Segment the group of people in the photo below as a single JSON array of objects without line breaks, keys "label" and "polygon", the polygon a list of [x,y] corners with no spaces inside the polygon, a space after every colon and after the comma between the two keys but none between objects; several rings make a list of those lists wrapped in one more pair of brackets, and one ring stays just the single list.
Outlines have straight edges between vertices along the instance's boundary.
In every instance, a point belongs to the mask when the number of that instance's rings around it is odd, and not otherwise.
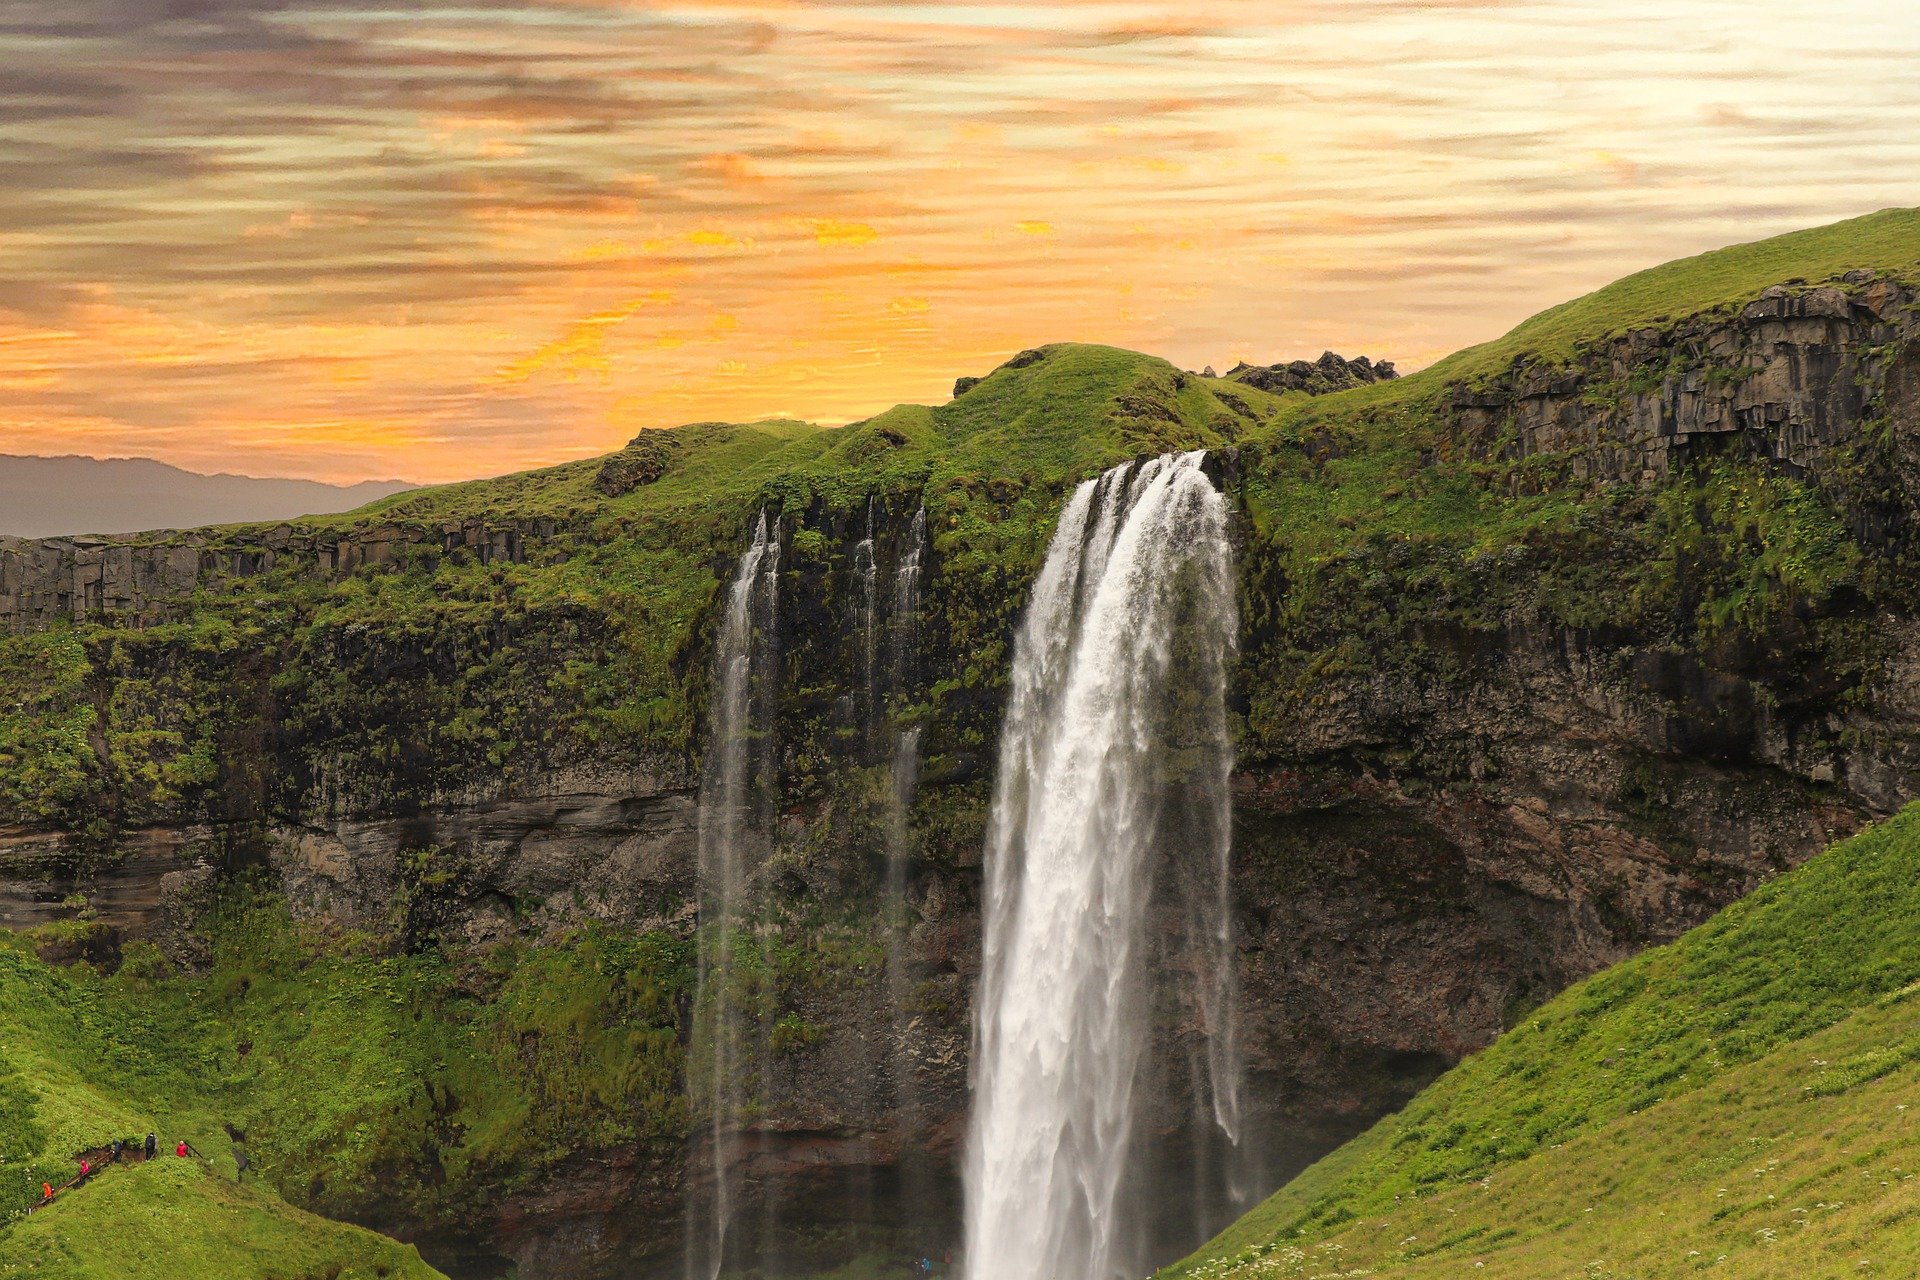
[{"label": "group of people", "polygon": [[[79,1171],[76,1177],[62,1188],[56,1189],[48,1182],[43,1181],[43,1198],[36,1207],[42,1207],[51,1202],[59,1191],[82,1186],[97,1171],[88,1158],[82,1155],[78,1161]],[[149,1160],[155,1158],[158,1152],[158,1142],[156,1134],[149,1132],[141,1145],[142,1159]],[[109,1147],[109,1163],[120,1163],[128,1145],[125,1140],[116,1139]],[[182,1139],[176,1144],[175,1155],[180,1158],[186,1158],[192,1149],[186,1140]]]}]

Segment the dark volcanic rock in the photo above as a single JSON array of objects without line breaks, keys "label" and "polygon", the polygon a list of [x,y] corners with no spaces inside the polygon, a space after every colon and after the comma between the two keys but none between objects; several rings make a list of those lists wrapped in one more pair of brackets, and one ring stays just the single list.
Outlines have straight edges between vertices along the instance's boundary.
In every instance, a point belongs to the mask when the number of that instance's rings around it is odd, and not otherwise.
[{"label": "dark volcanic rock", "polygon": [[608,497],[620,497],[642,486],[654,483],[666,473],[670,460],[669,448],[651,433],[642,433],[624,449],[608,457],[602,464],[593,482],[595,490]]},{"label": "dark volcanic rock", "polygon": [[1391,361],[1374,362],[1365,356],[1347,359],[1327,350],[1314,363],[1302,360],[1268,366],[1258,366],[1242,363],[1229,371],[1226,377],[1269,392],[1303,391],[1317,395],[1393,379],[1398,376]]},{"label": "dark volcanic rock", "polygon": [[1472,448],[1516,460],[1542,454],[1563,455],[1566,480],[1653,480],[1717,440],[1815,475],[1848,465],[1848,442],[1872,414],[1874,399],[1885,388],[1891,409],[1912,412],[1899,362],[1913,361],[1916,295],[1895,281],[1869,278],[1801,291],[1775,286],[1733,316],[1706,315],[1664,329],[1646,328],[1622,335],[1564,365],[1522,361],[1482,385],[1454,387],[1452,401],[1458,436]]}]

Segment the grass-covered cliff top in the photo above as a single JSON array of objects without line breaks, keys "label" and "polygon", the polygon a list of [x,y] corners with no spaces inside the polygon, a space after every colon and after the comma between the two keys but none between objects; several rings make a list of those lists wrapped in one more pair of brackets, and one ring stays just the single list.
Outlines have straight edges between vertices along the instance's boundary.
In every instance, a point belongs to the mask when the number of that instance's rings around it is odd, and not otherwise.
[{"label": "grass-covered cliff top", "polygon": [[1825,226],[1722,248],[1632,274],[1595,292],[1543,311],[1497,340],[1455,354],[1431,367],[1432,376],[1453,379],[1500,367],[1521,354],[1545,361],[1567,357],[1581,347],[1637,329],[1653,327],[1702,313],[1735,309],[1770,287],[1792,281],[1815,286],[1857,270],[1911,279],[1920,273],[1920,209],[1895,208]]},{"label": "grass-covered cliff top", "polygon": [[1160,447],[1197,447],[1222,438],[1262,437],[1258,423],[1280,431],[1301,420],[1324,421],[1418,398],[1441,386],[1505,369],[1521,358],[1551,365],[1621,334],[1736,308],[1782,282],[1816,286],[1856,270],[1920,280],[1920,209],[1890,209],[1842,222],[1712,251],[1642,271],[1532,317],[1498,339],[1462,350],[1411,376],[1316,398],[1295,394],[1275,396],[1237,382],[1186,376],[1162,359],[1116,348],[1062,343],[1016,357],[943,406],[903,405],[847,427],[829,429],[789,419],[742,424],[698,423],[647,434],[667,443],[668,465],[663,480],[625,497],[605,498],[591,484],[604,459],[592,459],[515,475],[409,491],[345,514],[300,522],[317,529],[343,530],[382,520],[452,521],[475,516],[501,519],[597,510],[651,515],[800,492],[842,499],[947,475],[976,473],[1042,480],[1087,473]]},{"label": "grass-covered cliff top", "polygon": [[1164,1273],[1168,1280],[1308,1276],[1644,1277],[1707,1274],[1755,1278],[1913,1274],[1920,1261],[1920,1215],[1913,1200],[1920,1173],[1920,809],[1910,809],[1774,881],[1674,944],[1646,953],[1560,995],[1366,1134],[1314,1166],[1192,1258]]}]

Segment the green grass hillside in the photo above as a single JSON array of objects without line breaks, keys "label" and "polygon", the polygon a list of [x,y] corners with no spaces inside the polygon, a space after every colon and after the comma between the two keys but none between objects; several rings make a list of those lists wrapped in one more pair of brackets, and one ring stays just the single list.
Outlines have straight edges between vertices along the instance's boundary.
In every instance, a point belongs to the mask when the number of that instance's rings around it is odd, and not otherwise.
[{"label": "green grass hillside", "polygon": [[0,1277],[28,1276],[54,1280],[126,1280],[130,1277],[178,1276],[214,1280],[445,1280],[410,1248],[366,1230],[338,1223],[295,1209],[268,1192],[234,1184],[195,1161],[164,1160],[113,1170],[0,1235]]},{"label": "green grass hillside", "polygon": [[[407,1245],[296,1209],[254,1178],[241,1184],[226,1126],[231,1080],[215,1024],[190,1001],[143,999],[137,978],[99,979],[87,967],[58,971],[32,958],[16,935],[0,934],[0,1277],[30,1276],[53,1280],[113,1280],[133,1276],[191,1276],[199,1280],[431,1280],[438,1275]],[[167,1152],[184,1137],[201,1156],[107,1167],[86,1185],[60,1193],[51,1205],[29,1214],[44,1182],[62,1186],[77,1173],[77,1158],[120,1139],[139,1139],[150,1131],[160,1135]]]},{"label": "green grass hillside", "polygon": [[1912,808],[1779,878],[1672,945],[1648,952],[1568,991],[1354,1142],[1315,1165],[1195,1256],[1164,1273],[1166,1279],[1289,1276],[1605,1278],[1623,1280],[1711,1273],[1748,1279],[1920,1274],[1920,807]]},{"label": "green grass hillside", "polygon": [[[242,891],[229,895],[203,924],[212,962],[202,974],[173,972],[150,946],[132,943],[118,972],[106,976],[90,965],[51,966],[35,957],[32,946],[80,925],[52,925],[25,936],[0,931],[0,1262],[11,1247],[7,1225],[38,1199],[42,1181],[60,1185],[74,1174],[77,1154],[153,1130],[169,1145],[183,1136],[227,1179],[236,1174],[232,1134],[242,1134],[251,1166],[248,1181],[315,1212],[364,1220],[458,1224],[579,1148],[679,1143],[688,1122],[674,1004],[691,980],[686,943],[659,935],[630,936],[594,926],[480,956],[431,948],[398,955],[367,937],[296,926],[279,900]],[[93,1202],[90,1187],[71,1202]]]}]

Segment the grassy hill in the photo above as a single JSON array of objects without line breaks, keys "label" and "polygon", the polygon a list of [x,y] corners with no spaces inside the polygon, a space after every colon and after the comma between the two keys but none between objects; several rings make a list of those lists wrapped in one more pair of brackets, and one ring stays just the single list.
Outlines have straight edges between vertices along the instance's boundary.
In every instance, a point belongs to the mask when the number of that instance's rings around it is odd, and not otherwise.
[{"label": "grassy hill", "polygon": [[[288,1203],[358,1221],[463,1221],[583,1145],[679,1144],[687,1123],[674,1004],[691,979],[685,942],[658,935],[627,936],[594,926],[478,958],[430,949],[399,955],[370,938],[296,926],[278,899],[239,890],[202,923],[210,960],[203,973],[179,973],[148,944],[130,944],[117,971],[42,963],[34,949],[85,935],[86,921],[49,925],[25,934],[0,931],[0,1266],[71,1236],[74,1215],[96,1215],[100,1233],[128,1244],[144,1229],[117,1209],[147,1196],[179,1207],[215,1258],[223,1235],[308,1238],[387,1265],[412,1251],[293,1209]],[[77,1171],[77,1155],[153,1131],[167,1148],[183,1137],[206,1159],[204,1180],[147,1166],[116,1170],[27,1218],[44,1182],[62,1185]],[[252,1169],[238,1188],[235,1135],[242,1135]]]},{"label": "grassy hill", "polygon": [[[236,1083],[211,1001],[145,998],[137,964],[103,980],[86,967],[61,971],[38,962],[18,935],[0,933],[0,1275],[65,1280],[117,1280],[121,1277],[175,1275],[217,1280],[374,1280],[431,1280],[438,1275],[407,1245],[296,1209],[254,1179],[241,1183],[225,1118],[244,1118],[227,1088]],[[111,1167],[29,1216],[44,1181],[60,1187],[75,1175],[80,1153],[96,1152],[118,1139],[139,1140],[149,1131],[159,1134],[166,1152],[184,1138],[200,1155]]]},{"label": "grassy hill", "polygon": [[1165,1279],[1286,1276],[1647,1278],[1711,1273],[1752,1279],[1915,1274],[1920,1266],[1920,808],[1912,808],[1777,879],[1674,944],[1646,953],[1566,992],[1365,1134],[1300,1176],[1191,1259],[1163,1273]]},{"label": "grassy hill", "polygon": [[269,1192],[236,1185],[196,1162],[165,1159],[112,1171],[0,1235],[0,1275],[41,1277],[45,1280],[118,1280],[138,1276],[190,1276],[198,1280],[445,1280],[410,1248],[371,1232],[297,1210]]}]

